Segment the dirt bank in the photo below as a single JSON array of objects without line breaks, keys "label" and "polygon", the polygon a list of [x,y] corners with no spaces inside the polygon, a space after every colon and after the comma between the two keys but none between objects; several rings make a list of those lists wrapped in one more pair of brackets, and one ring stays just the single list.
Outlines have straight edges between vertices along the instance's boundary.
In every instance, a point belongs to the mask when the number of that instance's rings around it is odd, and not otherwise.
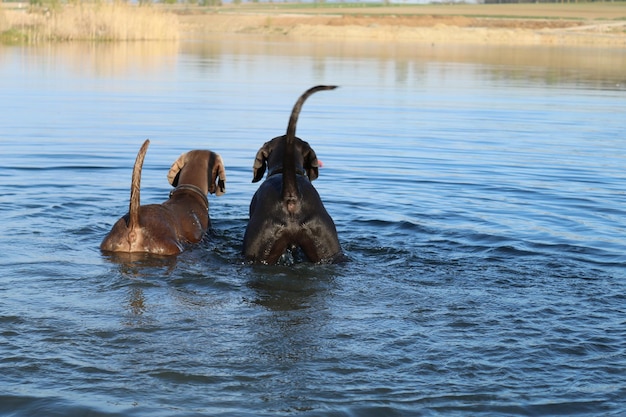
[{"label": "dirt bank", "polygon": [[609,45],[626,47],[626,3],[586,3],[582,4],[521,4],[499,5],[442,5],[374,7],[293,5],[250,4],[209,9],[195,8],[185,8],[177,9],[186,37],[202,37],[217,33],[238,33],[287,36],[295,38],[306,38],[411,42],[495,44]]}]

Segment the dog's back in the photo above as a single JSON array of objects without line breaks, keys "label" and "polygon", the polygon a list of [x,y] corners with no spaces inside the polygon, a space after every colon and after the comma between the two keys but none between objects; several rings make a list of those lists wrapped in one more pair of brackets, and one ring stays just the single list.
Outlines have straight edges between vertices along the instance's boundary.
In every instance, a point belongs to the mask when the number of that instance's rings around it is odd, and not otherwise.
[{"label": "dog's back", "polygon": [[222,195],[225,191],[225,171],[222,159],[218,154],[207,150],[195,150],[182,154],[174,163],[168,173],[168,179],[175,188],[170,192],[170,198],[161,204],[140,205],[140,187],[141,169],[149,142],[147,139],[139,151],[133,170],[129,213],[118,220],[100,245],[101,251],[130,253],[141,252],[162,255],[173,255],[181,253],[187,245],[201,240],[210,224],[207,193]]},{"label": "dog's back", "polygon": [[246,257],[252,261],[270,264],[276,263],[286,250],[300,247],[310,261],[315,262],[331,261],[342,253],[333,220],[327,212],[317,192],[310,181],[317,177],[317,158],[308,144],[295,136],[297,122],[302,106],[308,97],[318,91],[333,89],[337,86],[317,86],[306,91],[298,100],[294,106],[290,118],[286,135],[275,138],[263,146],[257,155],[254,168],[255,172],[253,183],[261,179],[267,165],[269,169],[267,178],[254,195],[250,207],[250,218],[244,237],[243,250]]}]

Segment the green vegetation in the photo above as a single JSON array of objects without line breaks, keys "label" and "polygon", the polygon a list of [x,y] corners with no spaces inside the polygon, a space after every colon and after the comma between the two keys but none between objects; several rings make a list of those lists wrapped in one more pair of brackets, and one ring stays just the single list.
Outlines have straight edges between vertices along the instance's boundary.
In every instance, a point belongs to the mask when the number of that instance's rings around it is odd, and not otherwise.
[{"label": "green vegetation", "polygon": [[0,32],[0,43],[5,44],[18,44],[27,42],[27,36],[22,32],[16,29],[12,28],[7,30]]}]

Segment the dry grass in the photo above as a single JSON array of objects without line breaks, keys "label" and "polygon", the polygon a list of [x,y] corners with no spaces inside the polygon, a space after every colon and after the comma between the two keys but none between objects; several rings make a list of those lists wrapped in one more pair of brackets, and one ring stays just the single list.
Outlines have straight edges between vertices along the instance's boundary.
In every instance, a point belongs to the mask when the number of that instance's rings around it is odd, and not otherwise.
[{"label": "dry grass", "polygon": [[80,2],[65,5],[57,9],[45,9],[47,8],[19,10],[0,9],[0,31],[5,41],[25,41],[33,43],[41,41],[56,40],[66,41],[73,40],[131,41],[142,40],[177,40],[180,36],[178,18],[174,15],[150,6],[136,6],[121,2]]},{"label": "dry grass", "polygon": [[626,45],[626,2],[536,4],[466,4],[408,5],[392,6],[339,3],[317,4],[292,4],[247,2],[241,5],[228,3],[220,7],[191,6],[187,4],[167,5],[162,4],[138,6],[114,0],[40,0],[56,6],[49,9],[13,8],[0,0],[0,42],[34,42],[50,40],[167,40],[185,37],[196,39],[228,33],[240,33],[256,35],[277,35],[325,39],[436,42],[536,44],[589,44]]},{"label": "dry grass", "polygon": [[247,3],[240,5],[227,5],[204,12],[179,14],[184,37],[202,38],[228,33],[287,36],[294,39],[311,39],[349,41],[377,41],[389,43],[468,44],[549,45],[585,45],[626,46],[626,1],[611,3],[579,3],[539,4],[535,3],[517,4],[453,4],[421,5],[356,5],[349,3],[329,3],[320,5],[271,3]]},{"label": "dry grass", "polygon": [[488,4],[472,4],[461,2],[444,2],[425,4],[406,4],[358,3],[345,2],[327,3],[283,3],[275,1],[273,3],[247,2],[242,4],[226,3],[218,9],[222,12],[281,15],[288,14],[359,16],[450,16],[485,17],[503,19],[561,19],[590,20],[626,20],[626,1],[611,1],[603,2],[582,0],[574,2],[546,3],[528,2],[524,3]]}]

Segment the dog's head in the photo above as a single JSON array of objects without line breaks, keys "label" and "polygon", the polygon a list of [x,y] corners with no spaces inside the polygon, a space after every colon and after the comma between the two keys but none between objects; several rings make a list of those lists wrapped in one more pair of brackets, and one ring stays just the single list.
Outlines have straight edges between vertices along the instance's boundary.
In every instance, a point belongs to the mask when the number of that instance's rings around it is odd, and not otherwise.
[{"label": "dog's head", "polygon": [[[252,182],[259,182],[263,177],[265,172],[269,167],[269,175],[271,175],[272,171],[282,169],[284,151],[285,149],[286,136],[279,136],[265,143],[259,150],[256,155],[253,167],[253,178]],[[319,167],[318,160],[314,151],[307,142],[296,137],[294,142],[295,150],[296,171],[303,171],[311,181],[315,180],[319,175],[318,170]]]},{"label": "dog's head", "polygon": [[[220,155],[211,151],[205,150],[195,150],[182,154],[172,165],[167,176],[169,183],[176,188],[179,184],[192,184],[204,189],[205,186],[209,193],[219,196],[225,194],[225,187],[226,177],[224,164]],[[206,167],[207,176],[206,179],[202,176],[202,167]]]}]

